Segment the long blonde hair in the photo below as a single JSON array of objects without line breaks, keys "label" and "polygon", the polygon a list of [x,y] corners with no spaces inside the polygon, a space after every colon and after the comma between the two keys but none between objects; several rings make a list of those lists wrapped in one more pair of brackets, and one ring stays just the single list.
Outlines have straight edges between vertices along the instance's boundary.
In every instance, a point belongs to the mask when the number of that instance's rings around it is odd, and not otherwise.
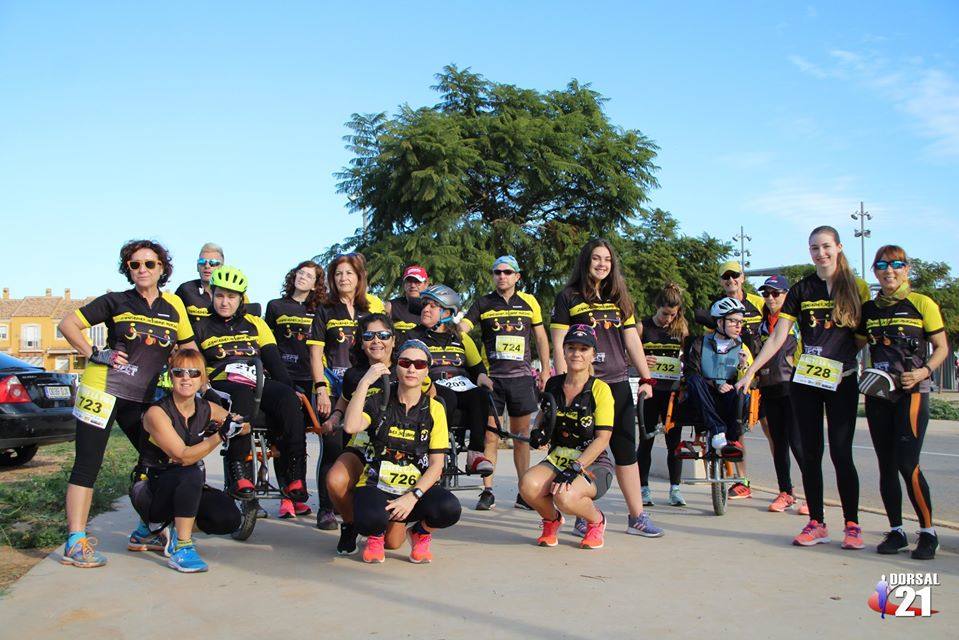
[{"label": "long blonde hair", "polygon": [[677,308],[677,316],[665,327],[672,338],[683,340],[688,333],[688,328],[686,318],[684,317],[683,300],[683,293],[681,288],[677,283],[668,282],[658,294],[654,302],[657,314],[660,307]]},{"label": "long blonde hair", "polygon": [[[859,325],[861,314],[861,302],[856,281],[856,277],[847,260],[844,252],[840,251],[836,260],[836,271],[833,277],[832,286],[832,291],[834,302],[832,317],[836,325],[849,328],[855,328]],[[833,236],[834,241],[837,245],[842,244],[837,230],[830,226],[824,225],[815,228],[810,234],[809,238],[821,233],[826,233]]]}]

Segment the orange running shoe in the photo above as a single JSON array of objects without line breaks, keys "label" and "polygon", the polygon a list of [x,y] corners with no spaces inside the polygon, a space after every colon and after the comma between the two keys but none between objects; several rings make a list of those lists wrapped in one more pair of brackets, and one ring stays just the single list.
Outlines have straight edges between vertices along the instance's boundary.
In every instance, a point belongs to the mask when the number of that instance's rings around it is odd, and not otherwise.
[{"label": "orange running shoe", "polygon": [[565,522],[564,516],[560,513],[557,519],[553,520],[542,519],[542,524],[543,528],[541,536],[537,540],[537,545],[552,547],[558,545],[557,534]]},{"label": "orange running shoe", "polygon": [[797,512],[799,515],[803,515],[808,516],[809,514],[809,510],[808,503],[804,502],[803,501],[798,508]]},{"label": "orange running shoe", "polygon": [[293,501],[287,498],[283,498],[280,502],[278,517],[282,519],[291,519],[296,517]]},{"label": "orange running shoe", "polygon": [[728,499],[732,500],[741,499],[747,499],[752,497],[751,489],[747,483],[737,482],[730,487],[728,494]]},{"label": "orange running shoe", "polygon": [[432,559],[432,555],[430,547],[431,543],[431,534],[421,534],[415,531],[410,527],[407,531],[411,546],[411,551],[409,557],[410,562],[418,564],[423,563],[430,563]]},{"label": "orange running shoe", "polygon": [[844,549],[850,549],[855,550],[864,548],[864,543],[862,539],[861,528],[857,523],[848,520],[844,529],[844,538],[841,547]]},{"label": "orange running shoe", "polygon": [[794,538],[793,544],[799,546],[811,546],[822,543],[827,543],[831,542],[826,525],[822,524],[815,520],[810,520],[799,535]]},{"label": "orange running shoe", "polygon": [[606,517],[601,511],[601,521],[598,523],[587,523],[586,535],[581,542],[580,547],[586,549],[601,549],[604,545],[604,535],[606,524]]},{"label": "orange running shoe", "polygon": [[773,512],[783,512],[787,509],[793,506],[796,502],[795,498],[791,495],[785,492],[781,492],[773,502],[768,506],[768,511]]},{"label": "orange running shoe", "polygon": [[364,562],[369,563],[383,563],[385,560],[385,546],[384,548],[385,538],[383,534],[378,536],[368,536],[363,555]]}]

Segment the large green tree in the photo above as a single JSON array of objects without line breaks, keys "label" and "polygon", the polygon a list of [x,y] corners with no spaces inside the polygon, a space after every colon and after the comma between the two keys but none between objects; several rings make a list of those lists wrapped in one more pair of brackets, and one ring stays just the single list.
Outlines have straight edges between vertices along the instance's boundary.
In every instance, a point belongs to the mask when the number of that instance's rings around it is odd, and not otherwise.
[{"label": "large green tree", "polygon": [[354,157],[339,175],[339,191],[347,196],[351,210],[364,215],[365,227],[328,251],[326,257],[353,249],[369,256],[371,285],[385,296],[396,292],[402,267],[414,260],[426,265],[433,278],[469,295],[488,289],[491,260],[506,252],[517,256],[524,271],[524,288],[538,296],[546,311],[570,272],[580,248],[591,237],[608,237],[622,254],[631,286],[641,312],[648,312],[651,298],[666,279],[688,284],[705,297],[716,286],[700,287],[702,266],[717,264],[729,247],[713,239],[682,237],[675,220],[667,212],[643,209],[650,190],[658,185],[654,176],[657,147],[639,131],[614,126],[603,111],[604,98],[588,86],[572,80],[564,89],[543,92],[492,82],[468,69],[446,66],[437,77],[438,104],[417,109],[405,104],[394,114],[355,114],[348,124],[347,147]]},{"label": "large green tree", "polygon": [[937,302],[940,307],[951,347],[955,349],[959,348],[959,278],[952,277],[950,267],[946,262],[932,261],[925,261],[921,259],[911,258],[910,282],[914,290],[927,295]]}]

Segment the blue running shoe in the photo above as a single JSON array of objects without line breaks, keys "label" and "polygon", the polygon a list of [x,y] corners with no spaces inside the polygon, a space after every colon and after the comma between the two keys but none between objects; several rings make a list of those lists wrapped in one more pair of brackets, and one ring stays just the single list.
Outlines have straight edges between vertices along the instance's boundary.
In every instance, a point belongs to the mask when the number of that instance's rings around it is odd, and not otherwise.
[{"label": "blue running shoe", "polygon": [[664,531],[653,523],[650,518],[648,513],[644,512],[639,516],[628,516],[628,526],[626,532],[632,535],[638,535],[651,538],[657,538],[664,535]]},{"label": "blue running shoe", "polygon": [[206,562],[202,560],[193,544],[190,543],[173,552],[168,561],[168,566],[175,569],[180,572],[189,573],[205,572],[209,568]]},{"label": "blue running shoe", "polygon": [[163,552],[167,542],[165,531],[161,531],[153,534],[145,523],[141,522],[137,527],[130,535],[128,541],[128,550],[138,552],[148,551]]},{"label": "blue running shoe", "polygon": [[575,537],[585,538],[587,531],[587,521],[581,517],[577,517],[575,521],[572,533]]},{"label": "blue running shoe", "polygon": [[650,487],[646,486],[641,489],[643,505],[646,506],[656,506],[651,496],[651,492]]},{"label": "blue running shoe", "polygon": [[166,544],[163,550],[163,555],[169,558],[172,557],[178,543],[178,539],[175,526],[171,524],[167,529],[166,540]]},{"label": "blue running shoe", "polygon": [[64,553],[61,557],[60,562],[65,565],[70,565],[82,568],[92,568],[102,566],[106,564],[106,558],[94,549],[98,542],[96,538],[84,536],[82,537],[70,547],[64,547]]}]

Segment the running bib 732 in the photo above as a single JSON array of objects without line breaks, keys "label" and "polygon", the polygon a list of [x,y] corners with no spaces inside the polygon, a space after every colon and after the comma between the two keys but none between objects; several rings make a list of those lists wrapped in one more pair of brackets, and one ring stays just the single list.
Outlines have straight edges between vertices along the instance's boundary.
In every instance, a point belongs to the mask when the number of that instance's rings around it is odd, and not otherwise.
[{"label": "running bib 732", "polygon": [[653,379],[675,381],[680,379],[681,370],[679,358],[657,355],[655,364],[650,366],[651,375]]}]

